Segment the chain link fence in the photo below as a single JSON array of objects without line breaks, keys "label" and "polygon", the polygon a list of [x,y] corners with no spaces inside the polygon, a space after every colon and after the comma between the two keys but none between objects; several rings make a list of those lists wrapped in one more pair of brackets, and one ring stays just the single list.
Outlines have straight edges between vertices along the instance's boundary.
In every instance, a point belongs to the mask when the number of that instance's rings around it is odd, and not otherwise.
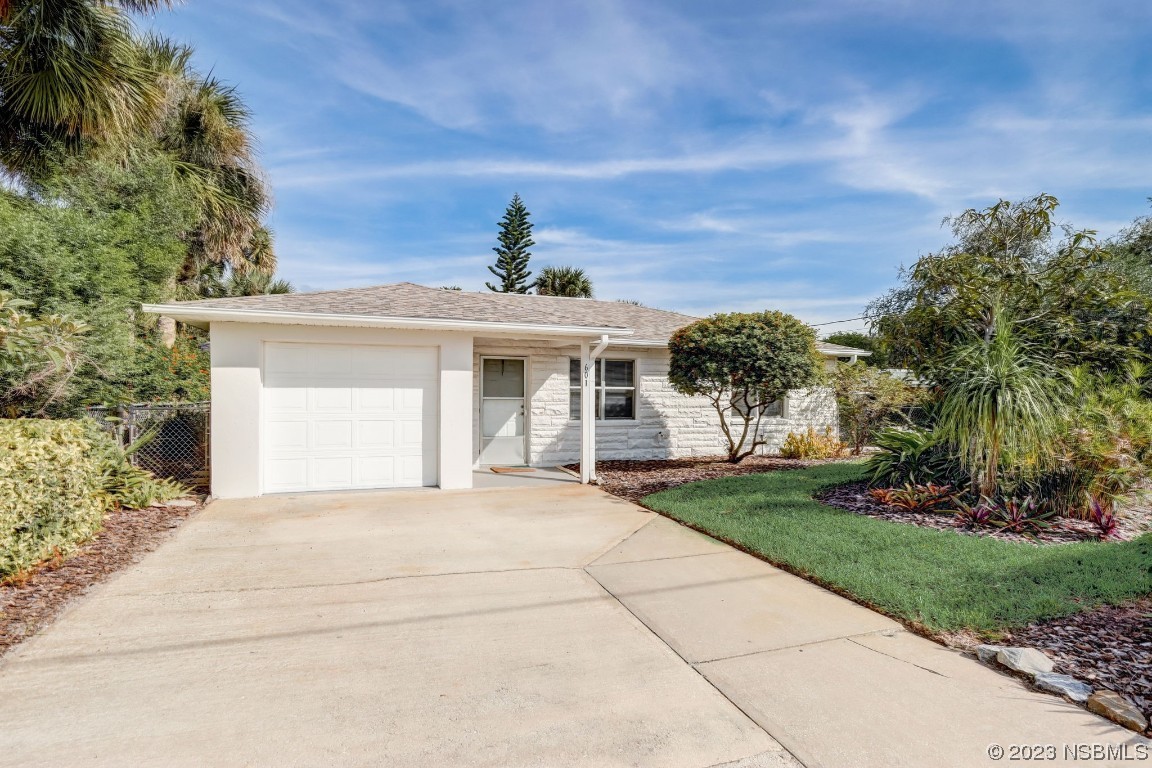
[{"label": "chain link fence", "polygon": [[206,492],[210,486],[210,404],[206,402],[193,403],[149,403],[115,407],[90,407],[86,412],[114,435],[126,450],[146,435],[146,441],[130,454],[130,461],[135,465],[148,470],[158,477],[169,478]]}]

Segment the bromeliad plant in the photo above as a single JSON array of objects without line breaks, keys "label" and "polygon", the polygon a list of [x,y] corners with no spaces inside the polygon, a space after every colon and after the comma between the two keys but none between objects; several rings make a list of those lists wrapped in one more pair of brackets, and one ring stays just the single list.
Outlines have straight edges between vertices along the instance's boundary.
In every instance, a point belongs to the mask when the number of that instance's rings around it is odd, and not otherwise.
[{"label": "bromeliad plant", "polygon": [[1116,534],[1118,527],[1118,521],[1115,514],[1111,508],[1107,508],[1098,501],[1094,499],[1090,505],[1090,520],[1096,525],[1101,539],[1107,539],[1112,537]]},{"label": "bromeliad plant", "polygon": [[1038,532],[1051,527],[1051,521],[1057,515],[1049,504],[1038,502],[1030,496],[1021,499],[1009,498],[1004,500],[990,522],[993,526],[1008,532],[1021,533]]},{"label": "bromeliad plant", "polygon": [[966,528],[981,528],[990,525],[993,518],[997,511],[996,503],[985,497],[980,497],[979,501],[971,505],[967,503],[962,499],[958,497],[953,502],[957,517]]},{"label": "bromeliad plant", "polygon": [[953,503],[957,495],[955,490],[949,485],[937,485],[930,483],[922,485],[906,484],[903,488],[873,489],[870,493],[872,498],[884,504],[902,509],[906,511],[919,513],[936,511]]}]

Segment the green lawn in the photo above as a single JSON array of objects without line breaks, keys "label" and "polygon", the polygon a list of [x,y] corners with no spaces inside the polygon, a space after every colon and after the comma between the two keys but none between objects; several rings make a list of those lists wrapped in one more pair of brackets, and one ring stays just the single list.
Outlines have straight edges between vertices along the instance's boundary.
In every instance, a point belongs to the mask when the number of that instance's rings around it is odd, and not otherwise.
[{"label": "green lawn", "polygon": [[972,629],[987,632],[1020,625],[1040,619],[1072,614],[1091,606],[1122,601],[1152,593],[1152,533],[1126,543],[1081,543],[1038,547],[888,522],[821,505],[811,495],[822,487],[858,479],[862,473],[860,465],[840,463],[802,469],[697,482],[651,495],[644,500],[645,505],[841,591],[896,617],[920,623],[932,630]]}]

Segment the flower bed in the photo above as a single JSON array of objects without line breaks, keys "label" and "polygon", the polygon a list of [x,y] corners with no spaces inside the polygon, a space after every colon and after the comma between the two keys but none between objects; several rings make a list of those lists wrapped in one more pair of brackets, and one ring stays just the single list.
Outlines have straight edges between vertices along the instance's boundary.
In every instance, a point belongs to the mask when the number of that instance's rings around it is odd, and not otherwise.
[{"label": "flower bed", "polygon": [[[916,512],[881,503],[868,494],[867,483],[857,482],[825,489],[816,494],[816,499],[827,505],[875,518],[940,530],[952,530],[965,535],[986,536],[1009,541],[1043,544],[1054,544],[1096,540],[1100,535],[1098,528],[1090,521],[1064,517],[1055,519],[1048,528],[1028,534],[1024,534],[991,527],[974,528],[966,526],[959,516],[948,511]],[[1119,515],[1117,529],[1109,540],[1122,541],[1131,540],[1152,529],[1152,515],[1146,507],[1130,506]]]}]

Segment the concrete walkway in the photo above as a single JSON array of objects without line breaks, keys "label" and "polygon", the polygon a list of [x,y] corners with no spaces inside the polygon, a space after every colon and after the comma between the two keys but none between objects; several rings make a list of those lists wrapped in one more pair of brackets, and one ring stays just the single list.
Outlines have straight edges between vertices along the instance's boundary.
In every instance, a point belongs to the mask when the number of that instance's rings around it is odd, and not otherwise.
[{"label": "concrete walkway", "polygon": [[944,766],[995,765],[985,755],[990,744],[1066,744],[1137,745],[1135,735],[913,635],[887,619],[630,504],[573,483],[544,487],[446,493],[433,491],[282,497],[213,504],[160,549],[71,608],[57,623],[0,662],[0,765],[490,766]]}]

